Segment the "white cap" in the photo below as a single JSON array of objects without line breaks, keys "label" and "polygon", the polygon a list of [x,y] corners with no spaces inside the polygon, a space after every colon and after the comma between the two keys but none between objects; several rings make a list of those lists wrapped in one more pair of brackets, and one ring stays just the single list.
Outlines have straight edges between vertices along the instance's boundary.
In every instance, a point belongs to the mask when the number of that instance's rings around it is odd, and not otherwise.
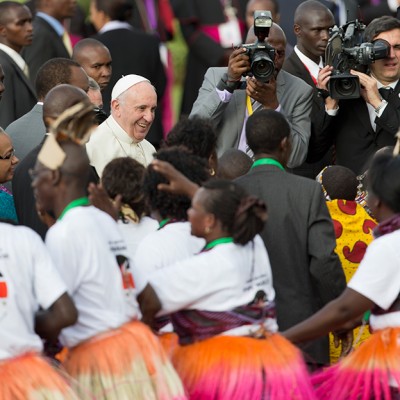
[{"label": "white cap", "polygon": [[131,74],[121,77],[114,86],[112,92],[111,96],[111,100],[115,100],[120,95],[131,87],[139,83],[144,82],[151,82],[147,79],[139,75]]}]

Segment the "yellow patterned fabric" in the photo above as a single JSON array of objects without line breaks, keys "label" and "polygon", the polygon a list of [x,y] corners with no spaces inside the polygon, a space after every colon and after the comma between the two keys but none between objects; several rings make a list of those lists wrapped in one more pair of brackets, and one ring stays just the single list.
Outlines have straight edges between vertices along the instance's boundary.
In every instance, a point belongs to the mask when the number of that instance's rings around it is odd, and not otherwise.
[{"label": "yellow patterned fabric", "polygon": [[[367,247],[373,239],[372,230],[377,224],[375,220],[368,215],[364,208],[355,201],[337,200],[327,201],[327,206],[331,216],[334,225],[336,240],[336,252],[341,261],[347,282],[351,279],[357,269],[359,264],[364,256]],[[360,335],[358,327],[354,332],[355,347],[357,347],[370,336],[368,327],[365,327]],[[340,354],[340,348],[335,348],[333,341],[333,337],[331,334],[330,341],[330,355],[331,363],[335,363],[338,359]]]}]

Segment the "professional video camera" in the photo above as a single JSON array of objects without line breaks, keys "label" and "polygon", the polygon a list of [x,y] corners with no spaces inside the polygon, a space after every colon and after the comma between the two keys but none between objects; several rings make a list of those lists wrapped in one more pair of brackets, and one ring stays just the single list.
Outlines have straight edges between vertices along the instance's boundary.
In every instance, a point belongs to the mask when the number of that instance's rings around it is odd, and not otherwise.
[{"label": "professional video camera", "polygon": [[268,82],[274,74],[275,70],[274,60],[275,56],[275,49],[267,43],[265,41],[269,34],[270,29],[273,23],[270,11],[254,11],[254,31],[257,41],[251,44],[244,44],[242,48],[245,48],[250,59],[251,71],[252,75],[258,80],[262,82]]},{"label": "professional video camera", "polygon": [[334,67],[329,83],[328,91],[330,96],[335,99],[350,99],[360,97],[360,85],[358,77],[350,73],[350,69],[366,73],[369,65],[377,60],[386,58],[390,52],[390,45],[384,39],[378,39],[371,42],[363,42],[363,34],[366,26],[361,22],[357,20],[346,23],[340,27],[334,26],[330,32],[330,38],[327,45],[325,53],[325,63]]}]

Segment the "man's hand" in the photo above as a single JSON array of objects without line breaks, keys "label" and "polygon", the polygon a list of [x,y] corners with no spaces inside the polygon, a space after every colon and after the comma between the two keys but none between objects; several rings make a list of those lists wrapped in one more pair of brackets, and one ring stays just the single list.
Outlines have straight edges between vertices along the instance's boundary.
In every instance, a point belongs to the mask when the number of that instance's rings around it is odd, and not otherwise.
[{"label": "man's hand", "polygon": [[105,212],[111,216],[114,220],[118,221],[119,214],[121,207],[122,196],[118,194],[112,202],[112,200],[102,186],[99,184],[90,183],[88,187],[89,199],[90,203],[94,206]]},{"label": "man's hand", "polygon": [[317,79],[317,88],[320,89],[328,91],[328,83],[330,79],[333,70],[332,66],[327,65],[320,70]]},{"label": "man's hand", "polygon": [[249,71],[250,68],[249,57],[247,54],[245,49],[241,47],[242,48],[235,49],[231,54],[229,58],[228,67],[228,79],[232,81],[238,81],[241,79],[242,75]]},{"label": "man's hand", "polygon": [[353,341],[353,329],[348,331],[334,332],[332,333],[334,337],[334,344],[336,348],[341,344],[341,351],[340,358],[344,357],[350,353],[352,349]]},{"label": "man's hand", "polygon": [[262,104],[265,109],[269,109],[276,110],[279,106],[279,102],[277,98],[276,91],[276,81],[274,77],[270,78],[269,82],[265,83],[258,81],[253,77],[248,77],[247,80],[246,94],[250,97]]},{"label": "man's hand", "polygon": [[151,166],[155,171],[163,175],[168,181],[168,183],[162,183],[158,184],[157,189],[161,190],[175,194],[181,194],[191,198],[193,197],[195,193],[199,188],[199,186],[191,181],[185,176],[180,172],[173,167],[170,163],[156,159],[152,161]]},{"label": "man's hand", "polygon": [[[327,65],[320,70],[317,79],[317,88],[323,90],[328,91],[328,85],[332,72],[334,68],[331,66]],[[336,110],[338,107],[338,100],[332,99],[329,95],[325,100],[325,105],[327,110]]]},{"label": "man's hand", "polygon": [[361,91],[361,95],[366,102],[370,104],[376,109],[381,103],[382,99],[378,90],[377,83],[375,79],[370,76],[358,71],[350,70],[351,74],[358,76],[360,81]]}]

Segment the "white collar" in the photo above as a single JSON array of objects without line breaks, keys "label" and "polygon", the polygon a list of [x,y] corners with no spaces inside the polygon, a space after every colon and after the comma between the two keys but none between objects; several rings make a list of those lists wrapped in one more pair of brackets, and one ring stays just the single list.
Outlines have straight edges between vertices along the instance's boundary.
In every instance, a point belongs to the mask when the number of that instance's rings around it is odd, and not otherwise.
[{"label": "white collar", "polygon": [[0,43],[0,50],[4,51],[18,66],[21,70],[22,71],[24,71],[26,64],[25,60],[24,60],[20,54],[10,47],[2,43]]},{"label": "white collar", "polygon": [[377,85],[378,89],[382,88],[383,87],[387,88],[389,87],[393,89],[395,89],[396,86],[399,80],[397,80],[394,82],[392,82],[388,85],[384,85],[379,81],[372,75],[370,76],[372,77],[377,81]]},{"label": "white collar", "polygon": [[133,144],[137,144],[140,143],[136,140],[131,138],[128,134],[119,124],[113,117],[111,114],[110,116],[102,123],[107,125],[118,140],[125,143],[130,145]]},{"label": "white collar", "polygon": [[104,33],[108,31],[119,29],[128,29],[132,30],[132,25],[129,24],[129,23],[122,21],[113,20],[108,22],[100,29],[98,33]]},{"label": "white collar", "polygon": [[319,64],[315,63],[315,62],[305,55],[299,50],[297,44],[294,48],[294,50],[296,54],[314,79],[317,80],[319,71],[322,67],[323,69],[323,64],[322,57],[320,57],[320,61]]}]

